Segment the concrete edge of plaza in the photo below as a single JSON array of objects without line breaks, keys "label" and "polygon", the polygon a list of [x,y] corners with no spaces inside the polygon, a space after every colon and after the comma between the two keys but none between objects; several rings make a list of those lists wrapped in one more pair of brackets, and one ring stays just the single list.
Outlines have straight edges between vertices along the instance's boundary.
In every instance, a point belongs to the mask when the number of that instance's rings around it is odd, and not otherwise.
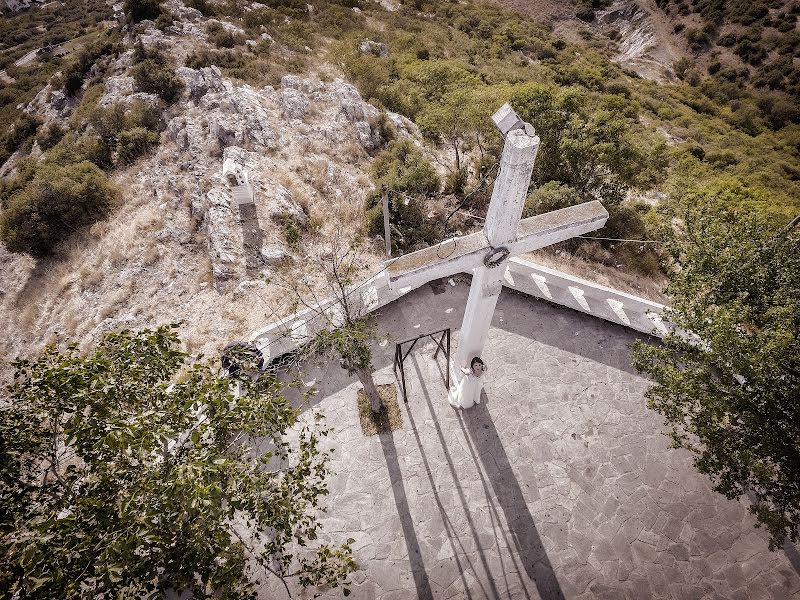
[{"label": "concrete edge of plaza", "polygon": [[[503,287],[532,297],[550,302],[660,338],[668,334],[671,329],[670,324],[662,319],[664,305],[544,266],[520,257],[513,257],[497,268],[505,269]],[[337,321],[338,304],[335,299],[325,299],[318,305],[288,315],[252,332],[248,339],[263,353],[266,363],[293,351],[323,328]],[[363,314],[371,313],[401,298],[423,284],[391,290],[385,268],[349,290],[348,295],[356,310]]]}]

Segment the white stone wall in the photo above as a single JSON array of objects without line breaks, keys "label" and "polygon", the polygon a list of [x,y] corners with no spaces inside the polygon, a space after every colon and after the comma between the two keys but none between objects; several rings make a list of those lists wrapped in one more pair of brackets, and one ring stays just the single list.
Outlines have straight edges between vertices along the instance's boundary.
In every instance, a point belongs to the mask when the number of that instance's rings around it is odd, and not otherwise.
[{"label": "white stone wall", "polygon": [[[670,331],[660,318],[664,305],[585,280],[554,269],[548,268],[522,258],[511,258],[506,265],[504,278],[503,285],[516,291],[539,298],[658,337],[662,337]],[[263,352],[266,362],[294,350],[309,339],[336,318],[337,304],[327,299],[317,308],[303,310],[271,323],[251,333],[250,340]],[[390,290],[385,272],[381,272],[350,291],[352,302],[364,313],[371,312],[409,293],[414,287]]]}]

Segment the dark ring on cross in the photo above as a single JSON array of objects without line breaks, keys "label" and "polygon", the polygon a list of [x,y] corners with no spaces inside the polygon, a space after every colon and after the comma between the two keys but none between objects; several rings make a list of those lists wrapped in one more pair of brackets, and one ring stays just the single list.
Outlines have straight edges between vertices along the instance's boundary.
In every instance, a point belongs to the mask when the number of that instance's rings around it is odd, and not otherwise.
[{"label": "dark ring on cross", "polygon": [[484,265],[489,268],[493,268],[498,266],[508,258],[510,254],[510,250],[506,247],[500,247],[496,248],[491,248],[490,252],[483,258]]}]

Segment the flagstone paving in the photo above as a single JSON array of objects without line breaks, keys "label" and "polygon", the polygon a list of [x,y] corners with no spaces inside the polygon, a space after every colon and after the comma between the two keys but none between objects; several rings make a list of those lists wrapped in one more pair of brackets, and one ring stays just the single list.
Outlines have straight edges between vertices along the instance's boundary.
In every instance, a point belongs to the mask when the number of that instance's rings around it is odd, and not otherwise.
[{"label": "flagstone paving", "polygon": [[[756,528],[744,502],[730,501],[711,490],[710,480],[694,471],[688,452],[669,448],[661,417],[646,408],[643,394],[649,384],[630,367],[627,346],[638,336],[629,329],[504,290],[499,301],[485,354],[488,370],[483,403],[467,410],[454,410],[447,402],[443,380],[444,360],[433,361],[434,342],[418,346],[405,362],[409,404],[402,406],[403,428],[390,434],[363,437],[356,408],[356,382],[333,362],[308,367],[303,379],[319,389],[314,410],[321,410],[335,429],[328,512],[323,519],[326,538],[339,543],[352,536],[360,570],[355,574],[352,597],[360,599],[451,598],[587,598],[735,598],[800,598],[800,555],[794,546],[770,553],[765,532]],[[468,288],[463,282],[455,286],[438,283],[424,287],[382,310],[377,320],[384,339],[373,348],[380,381],[395,381],[390,369],[396,342],[446,327],[453,327],[454,353]],[[281,586],[269,584],[261,591],[264,598],[284,598]],[[341,597],[341,590],[328,590],[324,597]]]}]

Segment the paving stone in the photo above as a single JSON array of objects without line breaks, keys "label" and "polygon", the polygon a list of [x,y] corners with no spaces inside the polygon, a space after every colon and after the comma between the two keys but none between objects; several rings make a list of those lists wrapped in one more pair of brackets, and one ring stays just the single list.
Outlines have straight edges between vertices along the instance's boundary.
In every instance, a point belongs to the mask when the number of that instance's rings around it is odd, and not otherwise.
[{"label": "paving stone", "polygon": [[[484,402],[461,412],[449,407],[440,368],[433,360],[433,344],[414,351],[404,363],[409,390],[408,404],[401,405],[403,428],[387,436],[362,436],[355,407],[355,381],[335,364],[320,366],[306,377],[318,380],[314,408],[326,414],[337,451],[332,455],[327,511],[322,517],[324,532],[335,544],[353,536],[360,568],[351,596],[359,600],[541,598],[685,598],[800,599],[800,574],[784,552],[769,552],[765,530],[756,528],[745,504],[727,499],[713,491],[709,480],[694,469],[690,453],[670,448],[661,417],[648,409],[643,395],[649,385],[628,363],[628,345],[638,336],[630,330],[574,311],[505,292],[501,296],[484,358],[488,366]],[[376,319],[383,338],[402,340],[450,326],[455,350],[468,287],[461,283],[434,290],[427,285],[382,309]],[[385,380],[392,373],[393,343],[373,347],[373,361]],[[281,585],[264,586],[261,599],[285,598]],[[322,590],[322,598],[341,598],[340,590]]]}]

